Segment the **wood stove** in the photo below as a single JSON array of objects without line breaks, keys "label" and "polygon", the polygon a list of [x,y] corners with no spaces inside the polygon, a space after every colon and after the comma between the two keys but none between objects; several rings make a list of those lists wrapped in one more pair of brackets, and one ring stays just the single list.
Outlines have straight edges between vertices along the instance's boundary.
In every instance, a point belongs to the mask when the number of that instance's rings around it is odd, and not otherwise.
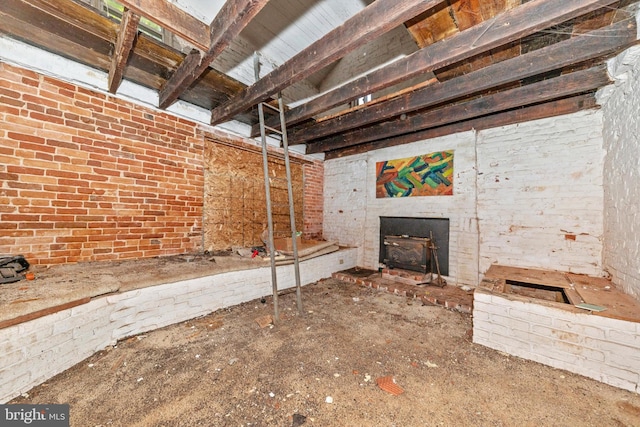
[{"label": "wood stove", "polygon": [[388,236],[384,236],[385,256],[384,262],[389,269],[397,268],[419,272],[425,274],[431,272],[431,243],[429,238],[413,237],[404,235],[400,236]]},{"label": "wood stove", "polygon": [[[437,259],[439,268],[442,275],[447,276],[449,267],[449,219],[443,218],[409,217],[387,217],[381,216],[380,218],[378,262],[385,267],[389,267],[387,259],[391,259],[387,253],[388,246],[384,243],[386,236],[392,236],[404,238],[413,237],[427,240],[432,239],[429,243],[435,244],[437,248]],[[426,265],[427,273],[435,272],[436,260],[430,249],[428,250],[427,257],[423,262],[417,262],[417,265]],[[396,268],[403,269],[407,269],[406,264],[412,265],[412,262],[404,263],[406,267],[400,267],[396,262]],[[404,241],[400,243],[408,243],[408,241]],[[425,269],[419,270],[424,273]]]}]

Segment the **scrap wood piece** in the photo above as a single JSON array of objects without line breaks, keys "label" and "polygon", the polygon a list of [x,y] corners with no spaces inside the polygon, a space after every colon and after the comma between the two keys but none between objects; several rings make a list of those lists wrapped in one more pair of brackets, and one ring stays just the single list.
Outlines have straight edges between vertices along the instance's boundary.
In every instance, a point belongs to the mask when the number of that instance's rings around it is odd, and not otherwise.
[{"label": "scrap wood piece", "polygon": [[255,320],[261,328],[265,328],[273,323],[273,319],[272,315],[265,315],[257,318]]},{"label": "scrap wood piece", "polygon": [[396,382],[394,377],[389,375],[390,376],[381,377],[376,379],[377,385],[383,390],[391,394],[396,396],[402,394],[404,391]]}]

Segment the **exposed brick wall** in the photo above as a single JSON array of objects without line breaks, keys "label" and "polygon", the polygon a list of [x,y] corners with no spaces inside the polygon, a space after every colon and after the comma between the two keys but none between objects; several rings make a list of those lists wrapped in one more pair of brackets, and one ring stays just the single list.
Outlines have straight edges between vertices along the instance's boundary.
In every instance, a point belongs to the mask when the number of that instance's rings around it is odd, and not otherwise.
[{"label": "exposed brick wall", "polygon": [[[590,110],[567,115],[479,131],[469,131],[326,161],[324,229],[325,238],[361,247],[360,266],[378,269],[380,216],[446,218],[450,219],[449,256],[449,283],[477,285],[482,275],[494,263],[522,267],[553,269],[602,276],[603,194],[602,112]],[[376,162],[419,155],[442,150],[454,150],[454,196],[390,198],[375,198]]]},{"label": "exposed brick wall", "polygon": [[319,239],[323,237],[323,202],[324,170],[323,162],[319,161],[303,165],[304,186],[303,211],[304,233],[304,237],[310,239]]},{"label": "exposed brick wall", "polygon": [[54,264],[93,260],[107,260],[167,255],[200,250],[202,243],[201,227],[203,196],[202,140],[194,123],[95,92],[20,68],[0,63],[0,234],[0,254],[24,254],[33,264]]},{"label": "exposed brick wall", "polygon": [[[602,100],[604,147],[607,153],[604,164],[604,228],[605,232],[604,251],[604,262],[606,270],[612,275],[613,282],[619,285],[627,292],[640,299],[640,222],[638,215],[640,208],[640,175],[637,168],[640,163],[640,79],[640,46],[636,46],[610,61],[610,74],[616,77],[616,83],[602,92],[609,92],[609,98]],[[640,11],[637,17],[640,21]]]}]

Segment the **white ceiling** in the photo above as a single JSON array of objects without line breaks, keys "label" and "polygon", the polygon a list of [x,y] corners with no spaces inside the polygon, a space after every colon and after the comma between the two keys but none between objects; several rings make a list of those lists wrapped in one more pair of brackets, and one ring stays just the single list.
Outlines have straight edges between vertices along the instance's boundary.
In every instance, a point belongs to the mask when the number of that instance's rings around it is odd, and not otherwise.
[{"label": "white ceiling", "polygon": [[[261,77],[274,68],[282,64],[299,52],[365,8],[372,0],[271,0],[245,29],[237,39],[212,63],[213,67],[248,85],[255,81],[252,56],[256,50],[262,56]],[[317,95],[321,87],[326,90],[324,81],[338,64],[334,64],[286,90],[283,95],[286,102],[291,103]],[[212,22],[224,3],[224,0],[170,0],[177,6],[207,24]],[[405,42],[412,46],[404,51],[415,49],[415,45],[407,34]],[[370,64],[371,69],[381,64]]]}]

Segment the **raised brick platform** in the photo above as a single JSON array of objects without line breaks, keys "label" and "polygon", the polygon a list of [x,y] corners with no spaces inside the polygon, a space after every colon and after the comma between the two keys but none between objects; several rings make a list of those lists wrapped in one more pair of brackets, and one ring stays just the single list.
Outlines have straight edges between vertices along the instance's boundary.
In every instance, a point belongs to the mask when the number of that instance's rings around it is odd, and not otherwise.
[{"label": "raised brick platform", "polygon": [[372,270],[357,268],[358,267],[333,273],[332,277],[336,279],[345,281],[403,296],[422,300],[424,304],[441,306],[445,308],[471,315],[473,302],[473,291],[465,291],[458,286],[446,285],[442,287],[427,285],[419,285],[411,283],[407,280],[399,280],[387,277],[402,276],[397,270],[392,270],[398,274],[385,274]]}]

